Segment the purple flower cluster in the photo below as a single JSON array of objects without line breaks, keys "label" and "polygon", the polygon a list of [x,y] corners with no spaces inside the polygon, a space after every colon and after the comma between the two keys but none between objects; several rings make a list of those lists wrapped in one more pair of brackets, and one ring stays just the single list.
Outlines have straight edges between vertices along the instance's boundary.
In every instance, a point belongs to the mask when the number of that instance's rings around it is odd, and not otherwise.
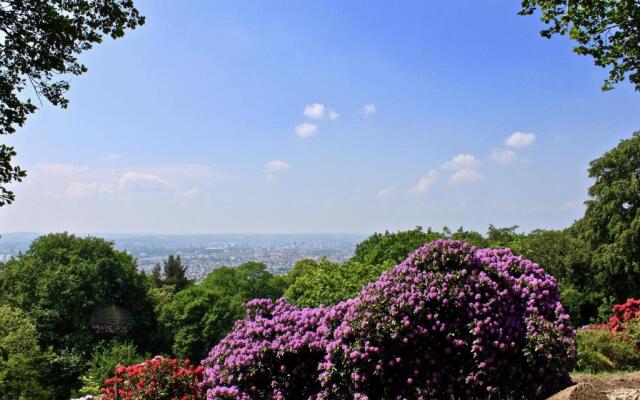
[{"label": "purple flower cluster", "polygon": [[247,317],[237,323],[234,330],[214,348],[203,362],[205,369],[203,386],[209,399],[397,399],[513,397],[518,398],[541,397],[567,384],[575,358],[575,333],[561,304],[555,280],[535,263],[513,255],[509,249],[480,249],[454,240],[438,240],[419,248],[403,262],[381,276],[379,280],[366,286],[356,298],[328,307],[298,309],[285,301],[255,300],[247,304]]}]

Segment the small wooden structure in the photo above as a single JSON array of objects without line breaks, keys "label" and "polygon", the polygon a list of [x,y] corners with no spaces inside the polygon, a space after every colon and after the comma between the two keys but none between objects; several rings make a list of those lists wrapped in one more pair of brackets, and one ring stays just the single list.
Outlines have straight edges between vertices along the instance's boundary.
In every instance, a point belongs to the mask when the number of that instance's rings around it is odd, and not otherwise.
[{"label": "small wooden structure", "polygon": [[131,330],[134,323],[134,319],[130,312],[124,308],[113,305],[109,306],[99,307],[94,310],[90,318],[90,325],[93,330],[101,334],[110,334],[117,335],[126,334]]}]

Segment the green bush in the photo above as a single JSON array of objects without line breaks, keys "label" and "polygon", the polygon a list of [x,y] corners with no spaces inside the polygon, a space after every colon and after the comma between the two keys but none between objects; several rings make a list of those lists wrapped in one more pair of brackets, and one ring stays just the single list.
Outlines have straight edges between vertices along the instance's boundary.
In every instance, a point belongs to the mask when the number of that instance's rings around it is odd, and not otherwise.
[{"label": "green bush", "polygon": [[109,378],[114,374],[115,368],[119,365],[123,365],[136,364],[144,361],[146,357],[139,354],[136,347],[133,343],[129,342],[120,343],[116,342],[99,345],[94,351],[91,359],[88,363],[88,371],[80,378],[83,384],[79,392],[80,395],[98,395],[105,379]]},{"label": "green bush", "polygon": [[287,283],[284,277],[271,274],[264,263],[248,262],[235,268],[221,267],[214,270],[200,283],[178,292],[171,298],[153,295],[155,299],[162,299],[158,316],[160,327],[167,337],[172,354],[181,358],[187,358],[195,362],[206,356],[210,349],[232,329],[235,321],[243,317],[243,303],[254,298],[268,298],[275,299],[282,296]]},{"label": "green bush", "polygon": [[45,400],[50,398],[52,393],[48,390],[42,376],[48,366],[48,352],[41,352],[38,342],[38,337],[35,326],[22,311],[5,305],[0,305],[0,399],[7,400]]},{"label": "green bush", "polygon": [[638,352],[638,345],[640,337],[640,323],[630,323],[625,331],[616,333],[610,331],[605,327],[589,327],[578,331],[576,339],[577,343],[578,360],[576,365],[578,371],[593,373],[623,371],[633,370],[640,367],[640,352]]},{"label": "green bush", "polygon": [[389,269],[394,265],[392,261],[388,261],[380,265],[371,265],[354,261],[350,261],[342,264],[323,259],[318,263],[317,267],[306,271],[286,290],[285,297],[291,302],[300,307],[316,307],[322,304],[327,306],[336,304],[341,301],[355,296],[365,285],[378,279],[381,273]]},{"label": "green bush", "polygon": [[219,289],[214,287],[208,287],[204,282],[177,293],[171,302],[165,305],[160,315],[159,320],[164,330],[170,334],[171,348],[172,354],[182,358],[187,358],[194,361],[202,359],[214,344],[224,337],[233,326],[234,322],[242,317],[243,313],[242,305],[244,300],[236,296],[228,296]]}]

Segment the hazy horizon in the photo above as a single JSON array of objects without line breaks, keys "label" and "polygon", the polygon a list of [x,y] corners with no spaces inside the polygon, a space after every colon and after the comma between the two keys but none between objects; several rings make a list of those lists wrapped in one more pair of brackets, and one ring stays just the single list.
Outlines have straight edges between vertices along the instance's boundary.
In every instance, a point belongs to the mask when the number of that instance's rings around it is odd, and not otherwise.
[{"label": "hazy horizon", "polygon": [[[59,233],[66,232],[70,234],[86,236],[115,236],[119,235],[124,236],[208,236],[226,236],[224,235],[233,236],[266,236],[271,235],[276,236],[280,235],[285,236],[299,236],[316,235],[320,236],[324,235],[331,236],[366,236],[375,232],[364,232],[360,233],[356,232],[302,232],[298,233],[276,232],[225,232],[177,233],[163,233],[127,232],[94,232],[66,231],[60,231],[43,232],[31,231],[0,232],[0,240],[5,235],[44,235],[52,233]],[[426,229],[427,227],[422,227]]]}]

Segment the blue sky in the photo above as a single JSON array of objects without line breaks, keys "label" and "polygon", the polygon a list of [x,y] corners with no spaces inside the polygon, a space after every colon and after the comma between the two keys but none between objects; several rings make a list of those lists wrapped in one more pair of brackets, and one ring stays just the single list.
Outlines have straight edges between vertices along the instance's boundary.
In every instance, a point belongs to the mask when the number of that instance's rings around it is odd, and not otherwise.
[{"label": "blue sky", "polygon": [[90,71],[71,80],[70,107],[64,111],[45,104],[9,141],[19,151],[19,162],[31,172],[25,183],[15,186],[16,204],[0,209],[0,231],[151,233],[369,232],[424,226],[462,226],[484,232],[488,225],[519,225],[524,229],[565,227],[581,215],[589,181],[586,171],[589,162],[640,128],[640,97],[627,82],[606,93],[599,91],[606,72],[594,67],[591,59],[574,55],[566,38],[541,39],[537,17],[517,17],[518,1],[379,2],[355,1],[166,2],[136,1],[148,24],[116,41],[108,40],[81,57]]}]

